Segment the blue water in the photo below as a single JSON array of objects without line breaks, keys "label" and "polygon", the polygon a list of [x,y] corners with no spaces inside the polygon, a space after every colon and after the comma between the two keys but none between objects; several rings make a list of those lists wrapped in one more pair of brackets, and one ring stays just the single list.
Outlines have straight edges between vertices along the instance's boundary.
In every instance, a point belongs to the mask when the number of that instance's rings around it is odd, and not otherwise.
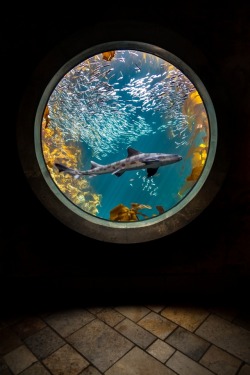
[{"label": "blue water", "polygon": [[[110,174],[93,177],[85,177],[89,182],[91,191],[101,195],[101,200],[98,209],[98,217],[109,220],[111,210],[120,203],[128,207],[135,203],[151,206],[151,209],[144,209],[139,211],[150,217],[160,214],[155,206],[162,206],[165,212],[177,205],[185,197],[178,194],[192,170],[192,163],[191,158],[187,156],[190,148],[198,145],[202,140],[201,133],[195,138],[188,124],[189,119],[182,112],[183,105],[188,96],[195,88],[188,78],[183,75],[179,70],[163,60],[155,56],[136,51],[116,51],[115,56],[111,61],[104,61],[101,54],[89,59],[73,69],[61,80],[51,96],[49,103],[52,126],[57,127],[64,133],[65,142],[70,141],[81,142],[82,159],[79,163],[78,170],[90,170],[92,160],[100,164],[108,164],[127,157],[127,148],[131,147],[139,151],[147,153],[155,152],[182,155],[182,160],[176,163],[159,168],[156,174],[148,179],[146,170],[129,171],[118,177]],[[192,186],[184,194],[186,195],[191,190]],[[138,217],[143,220],[142,216]]]}]

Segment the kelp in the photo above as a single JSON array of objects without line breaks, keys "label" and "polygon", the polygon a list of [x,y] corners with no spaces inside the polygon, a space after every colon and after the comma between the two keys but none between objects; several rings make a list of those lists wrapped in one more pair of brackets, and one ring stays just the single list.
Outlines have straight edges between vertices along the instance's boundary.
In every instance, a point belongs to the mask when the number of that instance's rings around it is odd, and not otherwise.
[{"label": "kelp", "polygon": [[42,126],[42,145],[45,162],[52,178],[62,193],[80,208],[94,215],[98,213],[97,207],[100,204],[101,196],[92,191],[87,180],[83,178],[79,179],[75,179],[71,176],[66,174],[60,174],[55,166],[55,162],[65,164],[71,168],[77,168],[78,163],[81,159],[81,152],[79,146],[76,142],[66,142],[63,137],[60,129],[50,127],[49,108],[46,106],[43,117]]},{"label": "kelp", "polygon": [[[151,206],[137,203],[131,203],[131,208],[127,207],[120,203],[110,211],[110,220],[113,221],[117,221],[122,222],[124,221],[129,222],[138,221],[140,216],[144,219],[150,218],[151,217],[141,212],[142,209],[152,209],[152,207]],[[165,212],[162,206],[156,206],[157,209],[160,214]],[[151,216],[155,216],[157,215],[153,215]]]},{"label": "kelp", "polygon": [[114,57],[115,55],[115,51],[106,51],[108,52],[103,52],[102,54],[102,58],[107,61],[111,61]]}]

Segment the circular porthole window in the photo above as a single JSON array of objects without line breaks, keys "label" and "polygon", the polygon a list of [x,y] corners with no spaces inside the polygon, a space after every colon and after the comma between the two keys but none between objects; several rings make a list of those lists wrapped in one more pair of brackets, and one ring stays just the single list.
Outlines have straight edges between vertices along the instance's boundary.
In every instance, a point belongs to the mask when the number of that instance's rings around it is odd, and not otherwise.
[{"label": "circular porthole window", "polygon": [[170,234],[185,225],[202,211],[207,203],[195,202],[207,181],[215,158],[217,147],[217,119],[211,98],[199,76],[181,59],[170,51],[154,44],[137,41],[121,40],[96,44],[71,57],[55,72],[41,92],[33,121],[34,150],[37,164],[45,185],[42,199],[53,214],[68,226],[84,235],[103,241],[123,243],[144,242]]}]

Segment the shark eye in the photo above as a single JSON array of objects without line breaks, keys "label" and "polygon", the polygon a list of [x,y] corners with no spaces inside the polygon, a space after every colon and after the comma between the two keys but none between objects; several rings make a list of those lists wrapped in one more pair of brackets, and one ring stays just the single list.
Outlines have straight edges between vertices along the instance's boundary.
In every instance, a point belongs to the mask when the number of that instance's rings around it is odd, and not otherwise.
[{"label": "shark eye", "polygon": [[[130,29],[131,40],[117,40],[117,35],[128,35],[119,31],[127,31],[125,24],[115,24],[111,34],[99,25],[91,36],[88,32],[79,34],[62,42],[65,53],[61,53],[61,44],[39,65],[22,106],[18,120],[18,141],[23,170],[38,197],[49,211],[64,224],[83,235],[102,241],[124,243],[146,242],[167,235],[180,229],[196,218],[212,200],[221,184],[210,178],[210,171],[224,156],[222,147],[217,148],[217,114],[214,101],[218,100],[216,81],[203,59],[195,59],[200,53],[189,43],[167,31],[162,34],[154,26],[147,25],[150,41],[146,42],[143,32],[137,26]],[[221,173],[218,181],[222,181],[225,174]],[[100,36],[107,41],[100,44]]]}]

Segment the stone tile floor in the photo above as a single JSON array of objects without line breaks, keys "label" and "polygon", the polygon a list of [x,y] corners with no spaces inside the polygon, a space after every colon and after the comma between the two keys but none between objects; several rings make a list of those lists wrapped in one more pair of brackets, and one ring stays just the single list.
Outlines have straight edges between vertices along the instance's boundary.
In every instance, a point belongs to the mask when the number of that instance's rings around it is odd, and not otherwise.
[{"label": "stone tile floor", "polygon": [[147,305],[139,306],[88,307],[56,310],[32,314],[24,314],[2,317],[0,321],[0,375],[7,375],[114,375],[237,375],[250,375],[250,318],[248,312],[229,307],[201,308],[189,306],[179,306]]}]

